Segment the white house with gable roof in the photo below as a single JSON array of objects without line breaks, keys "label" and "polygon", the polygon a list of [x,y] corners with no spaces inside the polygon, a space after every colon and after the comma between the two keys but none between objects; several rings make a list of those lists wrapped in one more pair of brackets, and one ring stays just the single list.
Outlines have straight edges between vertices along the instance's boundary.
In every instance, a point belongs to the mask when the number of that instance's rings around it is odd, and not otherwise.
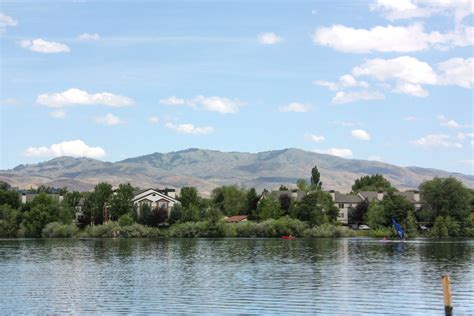
[{"label": "white house with gable roof", "polygon": [[150,189],[143,190],[136,193],[132,200],[133,204],[137,207],[137,212],[140,212],[140,206],[145,205],[149,205],[152,209],[159,208],[163,208],[167,210],[169,218],[171,210],[175,204],[179,204],[179,202],[176,198],[175,191],[174,189],[166,189],[162,190],[154,189],[150,188]]}]

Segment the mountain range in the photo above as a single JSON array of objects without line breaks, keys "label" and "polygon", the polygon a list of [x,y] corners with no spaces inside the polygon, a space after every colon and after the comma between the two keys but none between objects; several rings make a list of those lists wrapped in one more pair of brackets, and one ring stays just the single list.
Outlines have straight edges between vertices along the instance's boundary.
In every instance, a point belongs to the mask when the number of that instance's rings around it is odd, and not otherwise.
[{"label": "mountain range", "polygon": [[131,158],[116,162],[105,162],[89,158],[61,157],[35,164],[23,164],[9,170],[0,170],[0,181],[5,181],[13,186],[25,189],[42,185],[84,191],[91,190],[98,182],[106,182],[116,185],[127,182],[142,188],[153,187],[171,187],[179,189],[184,186],[195,186],[203,194],[207,195],[217,186],[234,184],[247,187],[254,187],[258,190],[274,188],[281,185],[294,186],[298,178],[309,179],[312,168],[317,165],[320,172],[324,188],[348,192],[356,179],[364,175],[378,173],[384,176],[400,189],[415,189],[424,181],[436,177],[456,177],[470,188],[474,188],[474,176],[419,167],[401,167],[383,162],[349,159],[345,159],[330,155],[311,152],[293,148],[255,153],[233,152],[225,152],[192,148],[185,150],[167,153],[157,153]]}]

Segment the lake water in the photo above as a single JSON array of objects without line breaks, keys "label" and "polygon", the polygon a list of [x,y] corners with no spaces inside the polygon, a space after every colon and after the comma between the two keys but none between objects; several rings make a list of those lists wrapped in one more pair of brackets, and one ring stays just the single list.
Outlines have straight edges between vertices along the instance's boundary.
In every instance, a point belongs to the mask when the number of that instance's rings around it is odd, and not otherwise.
[{"label": "lake water", "polygon": [[443,298],[440,278],[445,273],[450,273],[455,315],[474,315],[474,240],[454,241],[439,241],[417,240],[404,243],[384,243],[371,239],[299,239],[292,241],[276,239],[202,239],[72,240],[68,239],[30,240],[3,240],[0,244],[0,314],[56,314],[73,313],[77,314],[104,313],[151,314],[162,313],[207,313],[298,314],[307,313],[348,315],[361,314],[395,314],[444,315]]}]

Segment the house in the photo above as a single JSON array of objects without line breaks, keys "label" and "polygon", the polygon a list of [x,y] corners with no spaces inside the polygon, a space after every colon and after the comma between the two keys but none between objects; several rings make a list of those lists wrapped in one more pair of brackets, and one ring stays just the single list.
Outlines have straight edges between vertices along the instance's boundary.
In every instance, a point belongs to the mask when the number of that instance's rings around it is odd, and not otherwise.
[{"label": "house", "polygon": [[[23,204],[27,204],[25,203],[30,202],[40,193],[28,193],[24,191],[22,192],[21,193],[21,203]],[[59,202],[62,202],[64,198],[65,197],[61,194],[53,193],[48,193],[46,194]]]},{"label": "house", "polygon": [[235,216],[231,216],[227,217],[227,216],[224,217],[224,221],[229,222],[227,223],[231,223],[246,222],[247,220],[248,215],[239,215]]},{"label": "house", "polygon": [[272,196],[274,197],[278,200],[283,196],[287,196],[297,201],[299,203],[306,194],[304,191],[298,189],[282,190],[274,190],[270,192],[265,189],[260,196],[259,199],[258,203],[260,203],[262,199]]},{"label": "house", "polygon": [[[384,196],[389,193],[380,191],[379,192],[371,191],[362,191],[356,194],[343,194],[333,190],[329,191],[335,206],[339,209],[339,213],[338,220],[344,224],[348,224],[349,220],[349,213],[350,209],[357,207],[359,203],[364,201],[373,202],[379,202],[383,200]],[[410,191],[406,192],[394,192],[394,194],[403,197],[413,204],[416,212],[421,208],[422,204],[420,199],[420,195],[418,191]]]},{"label": "house", "polygon": [[[406,192],[393,192],[394,195],[402,196],[403,197],[407,200],[412,203],[416,212],[420,209],[422,205],[420,197],[420,193],[417,191],[408,191]],[[379,202],[383,200],[384,196],[388,194],[388,192],[378,191],[380,192],[368,191],[362,191],[357,194],[361,197],[361,198],[368,201],[369,202],[379,201]]]},{"label": "house", "polygon": [[132,200],[133,204],[138,207],[137,208],[138,215],[140,211],[140,206],[145,205],[145,204],[151,207],[152,209],[157,208],[164,208],[168,213],[169,218],[171,210],[175,204],[179,204],[179,202],[176,198],[175,190],[167,188],[163,190],[149,188],[145,190],[140,191],[135,194]]},{"label": "house", "polygon": [[343,194],[337,191],[331,190],[329,192],[333,201],[335,206],[339,209],[338,221],[344,224],[348,224],[349,220],[349,210],[356,207],[359,203],[364,200],[359,195],[347,194]]}]

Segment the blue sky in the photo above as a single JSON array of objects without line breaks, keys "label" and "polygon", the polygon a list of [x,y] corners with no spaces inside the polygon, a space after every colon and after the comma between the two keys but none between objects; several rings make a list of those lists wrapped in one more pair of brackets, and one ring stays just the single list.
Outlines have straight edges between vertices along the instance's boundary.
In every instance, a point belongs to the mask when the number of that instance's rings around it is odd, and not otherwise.
[{"label": "blue sky", "polygon": [[474,123],[473,110],[474,61],[473,56],[473,10],[470,1],[441,2],[420,0],[320,1],[1,1],[0,30],[1,52],[1,150],[0,169],[11,168],[21,163],[34,163],[63,155],[84,156],[110,161],[157,152],[169,152],[193,147],[229,151],[254,152],[292,147],[338,155],[346,158],[378,160],[404,166],[421,166],[473,174]]}]

